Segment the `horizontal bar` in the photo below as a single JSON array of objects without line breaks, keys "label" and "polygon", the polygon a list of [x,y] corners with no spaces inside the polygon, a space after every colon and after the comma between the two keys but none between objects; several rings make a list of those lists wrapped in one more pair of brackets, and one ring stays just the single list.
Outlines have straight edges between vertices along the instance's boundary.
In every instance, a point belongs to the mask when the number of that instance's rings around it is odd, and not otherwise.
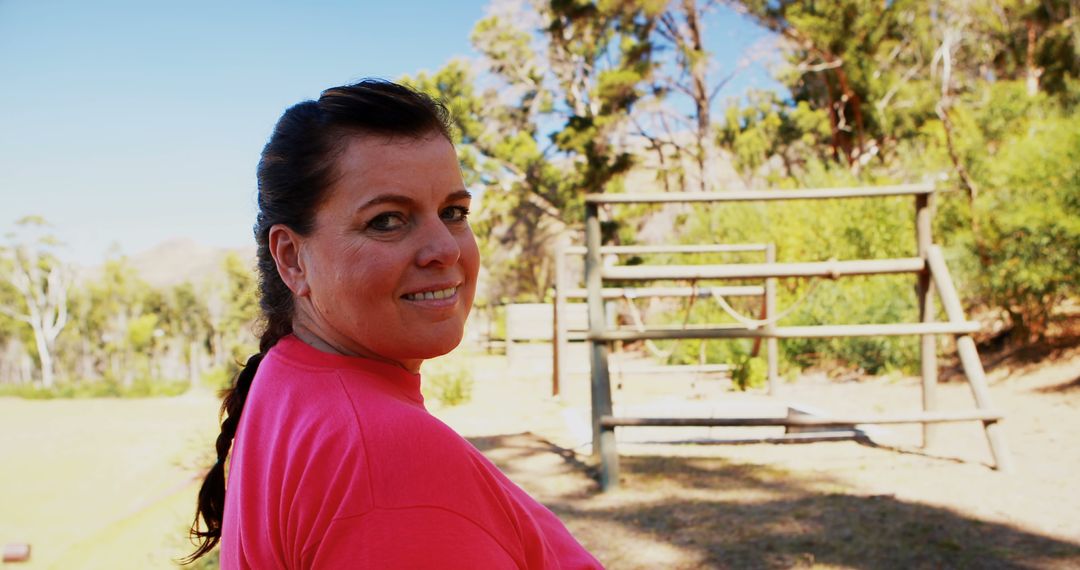
[{"label": "horizontal bar", "polygon": [[614,330],[588,334],[587,339],[600,342],[672,339],[751,338],[825,338],[848,337],[895,336],[935,334],[968,334],[981,330],[978,322],[955,322],[880,324],[795,326],[779,327],[770,332],[763,328],[751,329],[742,327],[693,329],[665,329],[651,328],[644,331],[628,330]]},{"label": "horizontal bar", "polygon": [[731,371],[731,365],[725,364],[692,364],[685,365],[648,366],[625,368],[615,365],[611,365],[612,372],[624,375],[631,374],[674,373],[722,373]]},{"label": "horizontal bar", "polygon": [[[723,286],[721,287],[658,287],[624,288],[615,287],[602,289],[602,295],[604,299],[610,299],[654,297],[710,297],[715,294],[729,297],[764,296],[764,286]],[[568,299],[582,299],[587,298],[587,290],[582,288],[573,288],[566,291],[564,297]]]},{"label": "horizontal bar", "polygon": [[926,262],[920,257],[911,258],[809,262],[785,262],[762,264],[684,265],[645,265],[604,267],[601,274],[603,279],[631,281],[636,280],[726,279],[784,278],[789,277],[838,277],[842,276],[922,272]]},{"label": "horizontal bar", "polygon": [[715,444],[720,445],[738,445],[767,443],[772,444],[786,444],[809,443],[831,441],[842,441],[867,438],[867,434],[858,430],[848,429],[846,430],[839,430],[791,433],[780,435],[753,437],[721,438],[697,438],[673,440],[635,441],[625,442],[630,444],[634,444],[699,445]]},{"label": "horizontal bar", "polygon": [[[687,324],[666,324],[652,325],[645,331],[681,331],[685,332],[700,331],[710,331],[718,329],[725,330],[746,330],[740,323],[725,323],[703,324],[689,323]],[[587,328],[576,329],[572,325],[567,327],[570,334],[579,334],[575,337],[571,337],[572,340],[588,340]],[[605,332],[622,332],[635,333],[639,332],[639,328],[632,326],[623,326],[609,329]]]},{"label": "horizontal bar", "polygon": [[[764,244],[678,244],[674,245],[641,245],[601,246],[600,254],[648,254],[671,253],[714,253],[766,251],[768,246]],[[587,248],[583,246],[569,246],[563,249],[563,253],[570,254],[583,255],[587,252]]]},{"label": "horizontal bar", "polygon": [[597,204],[659,203],[721,202],[769,201],[782,200],[879,197],[905,195],[930,194],[934,192],[934,186],[930,184],[910,184],[870,187],[825,188],[790,190],[764,190],[705,192],[633,193],[613,194],[586,194],[586,203]]},{"label": "horizontal bar", "polygon": [[643,427],[647,426],[666,427],[699,426],[704,427],[765,427],[774,426],[797,427],[836,427],[860,425],[947,423],[954,422],[977,421],[992,422],[1001,420],[1003,416],[997,412],[989,410],[967,410],[963,411],[940,411],[893,415],[840,417],[825,417],[803,416],[768,417],[688,418],[651,418],[602,416],[599,423],[604,427]]}]

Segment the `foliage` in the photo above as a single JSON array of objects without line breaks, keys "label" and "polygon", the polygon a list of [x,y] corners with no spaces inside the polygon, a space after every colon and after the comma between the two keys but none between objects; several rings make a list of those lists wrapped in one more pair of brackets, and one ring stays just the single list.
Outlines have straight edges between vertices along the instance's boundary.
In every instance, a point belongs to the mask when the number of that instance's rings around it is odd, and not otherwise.
[{"label": "foliage", "polygon": [[423,376],[422,387],[425,398],[435,398],[442,406],[450,407],[468,403],[471,399],[474,382],[471,368],[466,363],[456,359],[450,358],[441,360],[437,360],[425,365],[425,370]]},{"label": "foliage", "polygon": [[0,384],[0,396],[10,396],[36,400],[83,398],[137,398],[178,396],[190,388],[186,380],[163,381],[143,376],[126,385],[116,379],[108,378],[92,382],[63,382],[51,388],[22,384]]},{"label": "foliage", "polygon": [[490,298],[523,301],[542,301],[553,282],[552,260],[558,238],[581,221],[584,193],[617,190],[636,159],[621,137],[635,105],[649,94],[649,82],[654,69],[651,35],[665,2],[651,1],[629,3],[588,1],[536,3],[530,11],[497,10],[476,24],[471,40],[483,57],[482,67],[486,72],[481,82],[462,61],[454,61],[432,74],[422,73],[406,81],[442,99],[453,113],[466,181],[482,190],[483,209],[474,224],[490,279]]},{"label": "foliage", "polygon": [[741,391],[758,388],[764,386],[767,380],[767,366],[765,362],[762,358],[751,357],[747,355],[737,359],[731,373],[732,382],[737,389]]},{"label": "foliage", "polygon": [[978,295],[991,305],[1004,308],[1011,316],[1021,341],[1039,340],[1045,332],[1053,308],[1067,298],[1080,292],[1080,264],[1077,259],[1080,248],[1080,112],[1066,119],[1049,119],[1032,121],[1027,130],[1007,138],[986,173],[986,191],[974,204],[984,221],[981,246],[977,251],[985,267],[976,280]]},{"label": "foliage", "polygon": [[[255,295],[255,277],[248,264],[235,255],[225,256],[220,279],[210,284],[183,283],[169,286],[152,286],[141,279],[127,257],[108,258],[100,269],[67,290],[64,308],[71,318],[49,349],[58,380],[52,385],[22,383],[17,372],[21,355],[41,356],[42,350],[28,330],[19,329],[15,320],[0,320],[0,370],[5,371],[0,382],[0,393],[36,398],[75,397],[134,397],[173,395],[200,384],[204,372],[214,365],[227,372],[226,362],[245,358],[254,350],[249,329],[258,310]],[[30,306],[6,280],[0,280],[0,299],[8,309],[24,311]],[[44,275],[52,271],[73,272],[48,251],[37,256]]]},{"label": "foliage", "polygon": [[8,295],[0,298],[0,313],[19,323],[27,325],[32,333],[43,388],[52,388],[55,384],[55,369],[54,358],[56,339],[68,322],[68,290],[72,276],[56,255],[59,242],[47,232],[48,223],[40,216],[27,216],[16,222],[16,231],[8,234],[8,244],[0,247],[0,276],[5,284]]}]

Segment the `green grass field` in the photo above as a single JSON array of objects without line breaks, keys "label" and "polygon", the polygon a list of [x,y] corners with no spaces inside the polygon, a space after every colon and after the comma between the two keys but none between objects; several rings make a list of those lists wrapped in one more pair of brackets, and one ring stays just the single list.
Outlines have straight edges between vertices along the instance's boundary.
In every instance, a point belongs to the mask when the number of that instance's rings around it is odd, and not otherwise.
[{"label": "green grass field", "polygon": [[32,544],[31,561],[11,568],[116,569],[174,568],[172,560],[190,551],[183,532],[192,517],[199,467],[209,456],[209,445],[216,432],[217,399],[210,395],[191,395],[182,397],[143,399],[27,400],[0,397],[0,543],[23,542]]}]

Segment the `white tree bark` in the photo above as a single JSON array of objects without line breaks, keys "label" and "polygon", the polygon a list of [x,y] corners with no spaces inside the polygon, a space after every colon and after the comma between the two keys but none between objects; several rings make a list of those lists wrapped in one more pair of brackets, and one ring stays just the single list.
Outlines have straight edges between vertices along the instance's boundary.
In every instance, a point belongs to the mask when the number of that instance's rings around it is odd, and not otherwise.
[{"label": "white tree bark", "polygon": [[53,349],[56,338],[67,323],[67,292],[71,277],[61,263],[54,260],[43,261],[39,251],[23,243],[6,252],[12,269],[5,279],[17,290],[25,305],[25,310],[20,310],[16,307],[0,305],[0,312],[27,324],[31,327],[38,353],[43,388],[52,388],[55,383],[55,374],[53,360]]}]

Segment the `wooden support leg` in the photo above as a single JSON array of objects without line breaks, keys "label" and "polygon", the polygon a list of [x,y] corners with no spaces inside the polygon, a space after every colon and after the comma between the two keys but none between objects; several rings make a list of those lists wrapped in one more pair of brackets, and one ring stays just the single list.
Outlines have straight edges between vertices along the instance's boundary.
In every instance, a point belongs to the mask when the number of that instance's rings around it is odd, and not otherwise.
[{"label": "wooden support leg", "polygon": [[[982,410],[989,410],[993,408],[985,375],[974,341],[970,335],[965,334],[956,338],[957,350],[977,407]],[[964,320],[962,306],[944,261],[944,257],[938,245],[927,248],[927,259],[933,280],[948,318],[953,322],[960,322]],[[1005,472],[1012,470],[1012,463],[999,422],[983,421],[984,428],[996,469]]]},{"label": "wooden support leg", "polygon": [[[609,345],[604,341],[593,338],[590,342],[591,370],[591,392],[593,456],[600,459],[600,484],[603,491],[614,489],[618,483],[618,463],[614,427],[601,426],[601,418],[612,415],[612,404],[609,368]],[[602,295],[600,222],[596,205],[590,203],[586,208],[586,245],[587,249],[585,266],[590,335],[602,334],[608,326],[605,305]]]},{"label": "wooden support leg", "polygon": [[619,460],[616,447],[615,438],[615,427],[603,427],[600,433],[600,454],[601,458],[600,485],[602,491],[610,491],[618,488],[619,480]]},{"label": "wooden support leg", "polygon": [[[973,394],[977,408],[984,410],[988,410],[993,408],[983,367],[979,358],[974,340],[968,335],[964,335],[957,338],[957,348],[963,368]],[[1006,445],[1001,423],[996,421],[983,421],[984,428],[996,469],[1003,472],[1012,472],[1012,461]]]},{"label": "wooden support leg", "polygon": [[[769,337],[766,342],[767,379],[769,395],[778,396],[779,390],[778,340],[774,337]],[[775,333],[777,326],[775,322],[770,321],[776,317],[776,294],[777,280],[773,278],[767,278],[765,284],[765,318],[771,322],[764,327],[767,332]],[[768,243],[766,253],[766,262],[771,264],[776,262],[776,253],[775,244]]]},{"label": "wooden support leg", "polygon": [[[924,411],[931,412],[939,409],[937,393],[938,378],[935,335],[921,335],[920,340],[920,355],[922,387],[922,405]],[[933,247],[931,234],[932,214],[929,195],[918,195],[915,199],[915,218],[917,250],[922,259],[929,258],[929,251]],[[935,309],[932,292],[933,282],[929,262],[926,268],[917,275],[917,302],[919,309],[921,322],[930,323],[935,321]],[[929,448],[941,441],[941,426],[933,424],[923,424],[923,448]]]},{"label": "wooden support leg", "polygon": [[[938,367],[936,353],[936,335],[929,334],[920,336],[920,355],[922,387],[922,406],[924,411],[931,412],[939,409],[937,392],[938,384]],[[928,274],[918,276],[918,291],[921,321],[927,323],[934,321],[934,315],[933,298],[931,294],[932,283]],[[942,441],[941,434],[941,426],[934,424],[923,424],[923,447],[928,448],[938,445]]]}]

